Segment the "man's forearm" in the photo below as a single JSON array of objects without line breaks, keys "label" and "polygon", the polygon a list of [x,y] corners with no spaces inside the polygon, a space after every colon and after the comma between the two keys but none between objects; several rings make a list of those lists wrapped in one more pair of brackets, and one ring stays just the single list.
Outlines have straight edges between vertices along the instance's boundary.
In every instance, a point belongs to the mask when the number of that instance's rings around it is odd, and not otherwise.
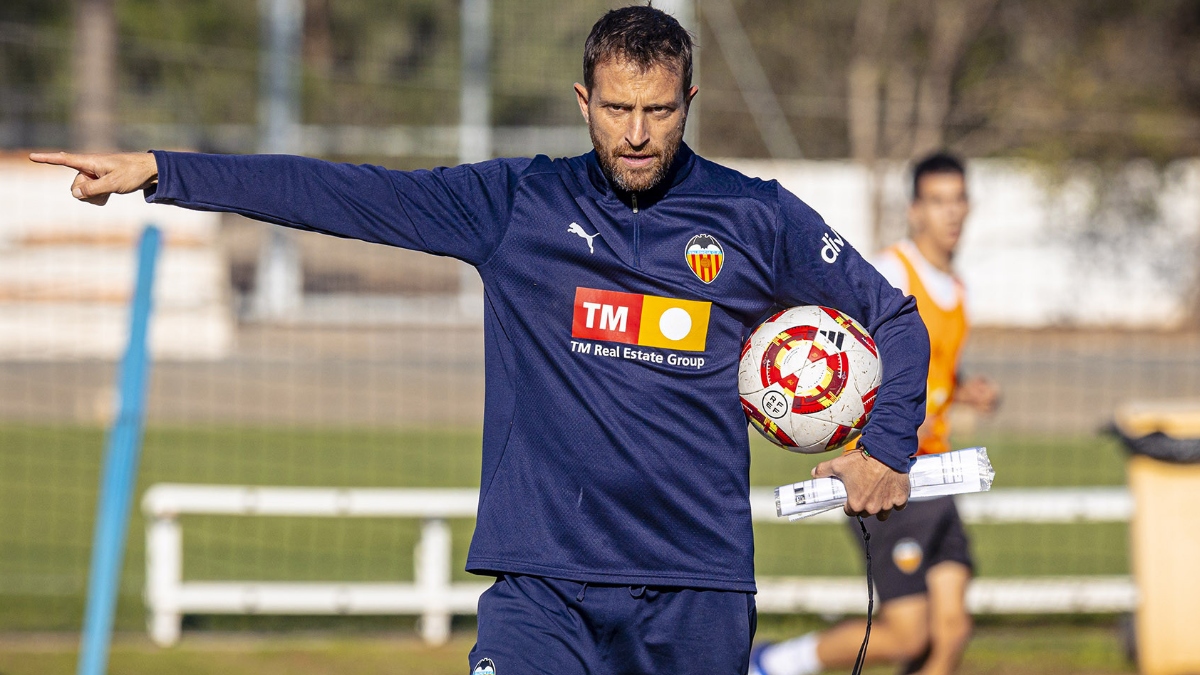
[{"label": "man's forearm", "polygon": [[158,169],[157,184],[146,190],[146,201],[176,205],[192,209],[231,212],[280,225],[369,241],[417,248],[418,243],[407,239],[392,226],[402,219],[394,189],[384,168],[331,163],[304,157],[280,155],[218,155],[154,151]]},{"label": "man's forearm", "polygon": [[[906,298],[905,303],[898,311],[875,328],[873,335],[877,345],[883,371],[883,376],[870,421],[864,431],[863,444],[872,456],[897,471],[907,472],[917,448],[917,429],[923,420],[925,389],[928,369],[929,349],[928,333],[917,312],[912,298]],[[920,419],[914,417],[914,412],[923,415]]]}]

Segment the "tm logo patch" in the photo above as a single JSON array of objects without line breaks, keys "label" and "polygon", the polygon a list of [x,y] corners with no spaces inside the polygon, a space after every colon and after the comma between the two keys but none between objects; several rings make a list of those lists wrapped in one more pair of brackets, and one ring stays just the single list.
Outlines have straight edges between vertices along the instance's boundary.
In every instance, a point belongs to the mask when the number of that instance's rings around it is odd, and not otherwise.
[{"label": "tm logo patch", "polygon": [[579,287],[575,296],[571,337],[575,338],[613,342],[686,351],[705,351],[712,302],[674,299],[665,297],[609,291]]},{"label": "tm logo patch", "polygon": [[496,670],[494,662],[488,658],[482,658],[475,666],[472,672],[472,675],[495,675]]}]

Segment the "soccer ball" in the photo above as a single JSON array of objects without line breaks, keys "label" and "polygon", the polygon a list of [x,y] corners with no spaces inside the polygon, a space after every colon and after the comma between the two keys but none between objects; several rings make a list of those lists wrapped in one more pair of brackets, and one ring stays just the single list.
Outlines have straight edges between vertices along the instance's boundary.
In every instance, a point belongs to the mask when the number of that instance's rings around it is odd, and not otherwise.
[{"label": "soccer ball", "polygon": [[876,345],[862,326],[841,311],[821,306],[800,306],[778,312],[755,329],[743,346],[739,366],[739,393],[743,409],[751,424],[771,442],[792,452],[819,453],[840,448],[859,436],[870,415],[881,380],[881,366]]}]

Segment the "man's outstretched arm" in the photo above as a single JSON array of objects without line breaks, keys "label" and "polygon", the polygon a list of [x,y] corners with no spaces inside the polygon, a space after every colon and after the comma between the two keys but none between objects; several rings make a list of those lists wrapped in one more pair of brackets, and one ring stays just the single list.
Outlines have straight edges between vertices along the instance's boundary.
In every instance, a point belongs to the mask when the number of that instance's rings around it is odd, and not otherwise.
[{"label": "man's outstretched arm", "polygon": [[200,210],[231,212],[284,226],[455,257],[477,265],[488,259],[505,234],[513,192],[520,174],[531,160],[495,160],[478,164],[418,171],[393,171],[377,166],[341,164],[303,157],[282,155],[222,155],[154,151],[150,153],[79,155],[64,153],[36,153],[31,160],[70,167],[79,172],[72,187],[75,198],[103,205],[110,194],[123,194],[145,188],[147,201]]}]

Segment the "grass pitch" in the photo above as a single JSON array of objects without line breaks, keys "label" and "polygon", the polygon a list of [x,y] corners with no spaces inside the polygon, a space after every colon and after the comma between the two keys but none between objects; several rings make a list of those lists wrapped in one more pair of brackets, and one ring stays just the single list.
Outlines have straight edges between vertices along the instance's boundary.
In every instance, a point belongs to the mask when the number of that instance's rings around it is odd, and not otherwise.
[{"label": "grass pitch", "polygon": [[[76,631],[80,625],[104,431],[100,428],[3,424],[0,428],[0,601],[0,630],[9,635],[31,635],[25,631]],[[147,430],[137,495],[156,481],[280,485],[412,487],[478,486],[481,441],[477,432],[446,430],[362,430],[193,427]],[[159,653],[131,637],[114,649],[114,672],[280,672],[374,672],[377,667],[400,673],[410,648],[420,651],[421,673],[461,672],[464,645],[452,646],[444,672],[438,651],[368,636],[377,632],[411,636],[411,617],[189,617],[184,648]],[[191,516],[184,518],[185,579],[236,579],[377,581],[411,579],[417,522],[381,519],[253,518]],[[971,528],[980,576],[1128,573],[1126,526],[1122,525],[1018,526],[994,525]],[[986,444],[998,472],[997,487],[1123,484],[1125,460],[1114,441],[1100,437],[998,437],[962,438],[957,445]],[[860,554],[848,531],[837,525],[757,523],[757,568],[760,575],[853,575],[861,573]],[[143,630],[144,523],[135,507],[122,579],[117,628],[135,636]],[[819,459],[787,453],[754,439],[751,483],[769,487],[804,479]],[[278,637],[237,652],[191,644],[192,637],[239,629],[318,629],[336,634],[299,647],[296,638]],[[0,673],[69,671],[70,649],[17,649],[11,640],[0,644]],[[968,655],[968,663],[995,668],[965,672],[1007,672],[1008,634],[1036,642],[1045,632],[985,627]],[[472,578],[462,571],[473,522],[453,522],[455,579]],[[1065,658],[1088,640],[1098,641],[1107,628],[1061,627]],[[1021,672],[1120,672],[1122,658],[1094,670],[1048,669]],[[1033,665],[1066,662],[1031,656]]]}]

